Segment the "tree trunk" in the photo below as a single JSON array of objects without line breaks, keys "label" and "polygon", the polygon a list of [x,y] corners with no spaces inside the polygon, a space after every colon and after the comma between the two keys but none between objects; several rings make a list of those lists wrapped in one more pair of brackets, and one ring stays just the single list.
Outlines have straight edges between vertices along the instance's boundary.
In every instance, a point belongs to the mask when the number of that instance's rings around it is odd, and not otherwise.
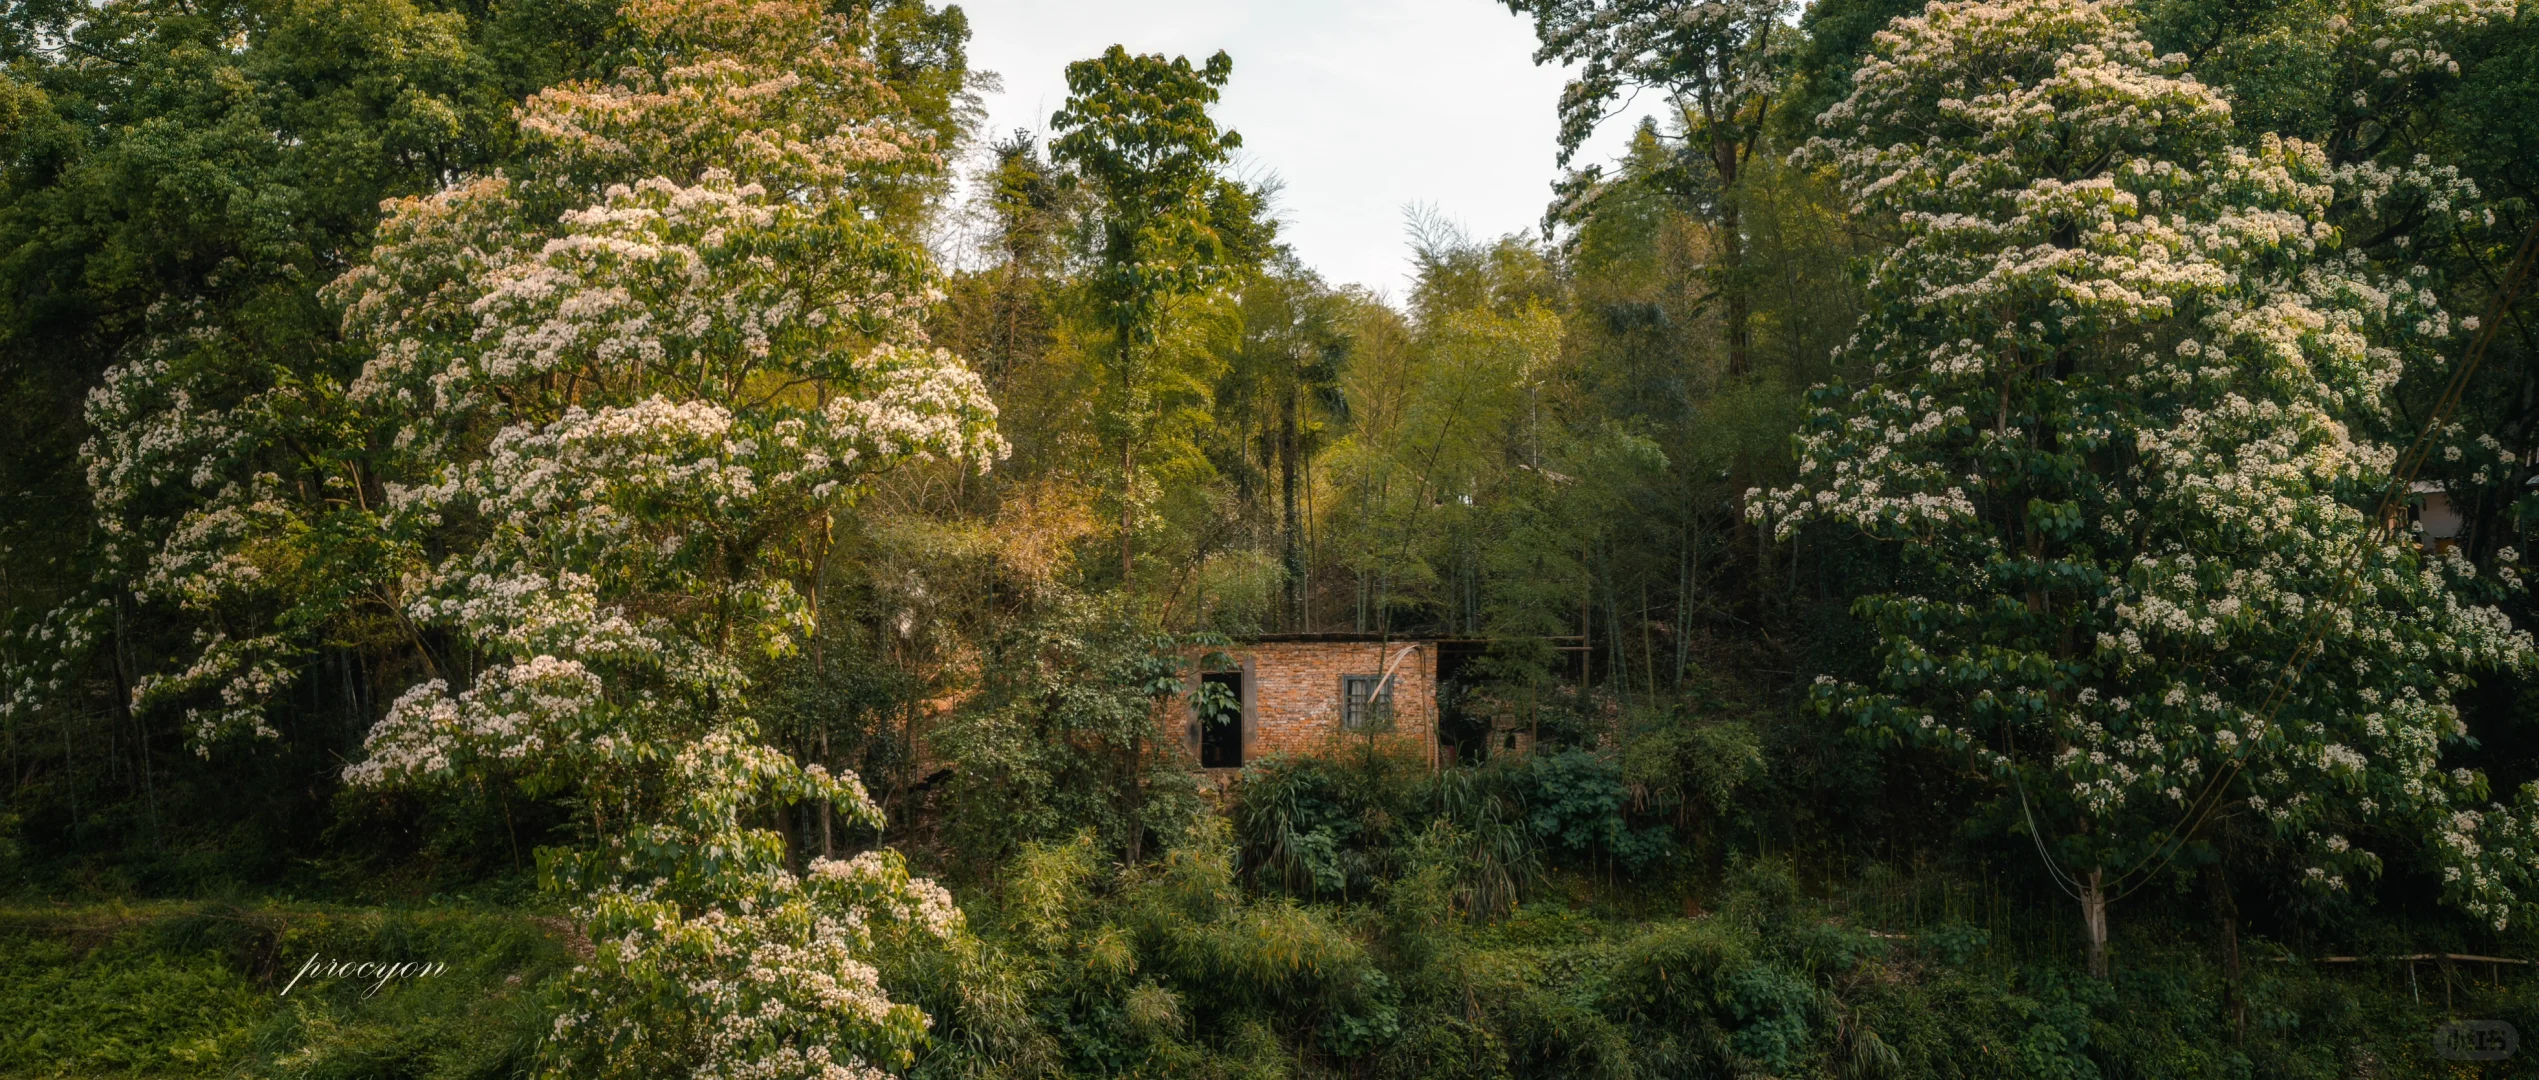
[{"label": "tree trunk", "polygon": [[[1585,709],[1586,694],[1591,680],[1592,634],[1591,609],[1592,579],[1582,583],[1579,613],[1580,644],[1578,682],[1578,700],[1581,710]],[[1582,552],[1582,571],[1585,571],[1585,557]]]},{"label": "tree trunk", "polygon": [[[824,514],[821,525],[819,555],[814,559],[809,592],[812,626],[809,643],[814,664],[815,681],[823,690],[827,687],[824,644],[825,618],[824,598],[826,561],[833,548],[835,514]],[[822,799],[818,807],[822,857],[834,856],[832,829],[834,808],[832,800]],[[835,768],[830,752],[829,719],[823,715],[819,735],[819,762],[825,770]]]},{"label": "tree trunk", "polygon": [[1743,273],[1743,248],[1740,211],[1736,202],[1736,188],[1743,159],[1740,140],[1714,137],[1711,147],[1712,162],[1720,183],[1721,196],[1719,206],[1720,272],[1718,286],[1724,301],[1724,314],[1728,353],[1728,375],[1742,375],[1750,371],[1750,305]]},{"label": "tree trunk", "polygon": [[63,783],[72,826],[75,830],[80,823],[80,811],[77,795],[76,760],[70,709],[56,709],[56,713],[61,723],[65,764]]},{"label": "tree trunk", "polygon": [[[833,857],[835,852],[833,831],[834,811],[833,801],[823,799],[819,805],[821,846],[823,858]],[[832,768],[829,731],[824,726],[820,733],[820,758],[823,768]]]},{"label": "tree trunk", "polygon": [[1142,737],[1132,734],[1127,751],[1127,767],[1126,786],[1128,797],[1126,848],[1126,862],[1135,867],[1142,859],[1143,824]]},{"label": "tree trunk", "polygon": [[142,785],[152,846],[155,851],[160,840],[154,783],[146,729],[131,706],[131,689],[133,682],[127,648],[127,638],[122,597],[119,593],[114,599],[113,616],[114,645],[112,658],[115,681],[115,707],[117,714],[134,732],[140,759]]},{"label": "tree trunk", "polygon": [[2225,1007],[2232,1019],[2234,1046],[2244,1043],[2246,1019],[2246,1005],[2240,953],[2235,900],[2221,863],[2210,866],[2209,879],[2216,911],[2221,921],[2225,983]]},{"label": "tree trunk", "polygon": [[1722,280],[1720,286],[1723,294],[1728,356],[1728,373],[1733,376],[1747,374],[1751,369],[1750,301],[1746,294],[1742,271],[1743,253],[1740,214],[1733,202],[1723,200],[1720,224]]},{"label": "tree trunk", "polygon": [[1282,402],[1278,445],[1283,523],[1283,564],[1286,590],[1284,615],[1291,631],[1304,631],[1305,565],[1297,491],[1299,438],[1297,411],[1297,390],[1291,387]]},{"label": "tree trunk", "polygon": [[1132,360],[1132,330],[1124,325],[1119,328],[1116,342],[1122,379],[1121,407],[1126,428],[1122,433],[1121,452],[1122,469],[1121,484],[1120,543],[1123,592],[1131,591],[1133,578],[1134,476],[1138,418],[1128,411],[1133,408],[1135,378]]},{"label": "tree trunk", "polygon": [[2106,950],[2108,933],[2106,912],[2107,902],[2103,884],[2103,870],[2094,868],[2086,876],[2081,901],[2083,917],[2088,941],[2087,963],[2090,976],[2103,980],[2110,976]]},{"label": "tree trunk", "polygon": [[1120,529],[1122,589],[1130,590],[1133,578],[1134,455],[1132,444],[1124,441],[1122,449],[1122,498]]}]

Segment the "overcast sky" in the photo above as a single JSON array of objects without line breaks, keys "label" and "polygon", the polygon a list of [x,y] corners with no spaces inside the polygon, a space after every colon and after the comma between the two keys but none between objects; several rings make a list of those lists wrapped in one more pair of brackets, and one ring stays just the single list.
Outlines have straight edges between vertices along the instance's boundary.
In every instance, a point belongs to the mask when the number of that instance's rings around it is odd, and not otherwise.
[{"label": "overcast sky", "polygon": [[[972,23],[971,65],[1000,74],[1005,89],[987,98],[991,134],[1024,127],[1042,133],[1065,99],[1064,66],[1114,45],[1200,60],[1223,48],[1234,60],[1233,75],[1215,115],[1243,135],[1245,169],[1280,177],[1283,235],[1305,261],[1334,283],[1360,283],[1400,298],[1406,290],[1405,205],[1428,204],[1475,236],[1487,237],[1538,226],[1555,174],[1555,109],[1565,73],[1532,64],[1532,25],[1493,0],[958,0]],[[1587,153],[1610,153],[1627,135],[1628,123],[1615,121]]]}]

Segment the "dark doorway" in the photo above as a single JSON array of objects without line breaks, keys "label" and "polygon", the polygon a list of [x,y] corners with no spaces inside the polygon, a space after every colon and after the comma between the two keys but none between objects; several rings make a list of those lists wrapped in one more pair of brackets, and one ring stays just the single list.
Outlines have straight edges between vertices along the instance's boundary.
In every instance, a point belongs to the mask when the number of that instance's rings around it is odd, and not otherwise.
[{"label": "dark doorway", "polygon": [[1486,654],[1487,643],[1475,641],[1444,641],[1439,644],[1437,667],[1438,740],[1446,752],[1441,755],[1458,764],[1477,766],[1489,756],[1492,717],[1468,706],[1472,691],[1478,684],[1471,662]]},{"label": "dark doorway", "polygon": [[[1239,671],[1202,673],[1202,713],[1198,718],[1200,726],[1200,757],[1202,766],[1208,768],[1240,768],[1243,764],[1242,676]],[[1232,703],[1231,709],[1220,705],[1212,711],[1205,707],[1208,702]],[[1222,693],[1211,692],[1206,688],[1212,685],[1222,688]]]}]

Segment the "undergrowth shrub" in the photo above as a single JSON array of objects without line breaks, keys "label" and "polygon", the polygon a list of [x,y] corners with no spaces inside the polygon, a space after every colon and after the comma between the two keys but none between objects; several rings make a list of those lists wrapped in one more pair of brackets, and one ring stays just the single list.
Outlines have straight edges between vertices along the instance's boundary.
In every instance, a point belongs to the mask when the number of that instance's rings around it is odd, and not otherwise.
[{"label": "undergrowth shrub", "polygon": [[1570,749],[1467,769],[1429,770],[1425,763],[1377,753],[1272,758],[1246,769],[1234,789],[1229,813],[1247,883],[1303,899],[1356,900],[1372,896],[1379,883],[1403,872],[1412,848],[1424,843],[1461,870],[1458,905],[1467,913],[1488,916],[1506,913],[1547,866],[1608,873],[1647,874],[1674,859],[1681,850],[1671,826],[1634,813],[1635,796],[1615,753]]},{"label": "undergrowth shrub", "polygon": [[1632,874],[1648,870],[1675,853],[1675,843],[1669,830],[1662,825],[1634,826],[1629,814],[1630,794],[1623,780],[1623,765],[1611,755],[1575,749],[1527,757],[1514,776],[1531,827],[1556,862],[1587,869],[1616,868]]},{"label": "undergrowth shrub", "polygon": [[[1138,868],[1112,864],[1096,837],[1026,847],[971,904],[982,952],[968,961],[993,992],[919,997],[937,1021],[919,1076],[1374,1077],[1416,1080],[1710,1077],[1903,1080],[1907,1078],[2341,1080],[2348,1077],[2438,1075],[2425,1032],[2447,1015],[2492,1017],[2539,1028],[2539,986],[2457,983],[2456,1008],[2349,967],[2250,963],[2244,989],[2250,1024],[2234,1031],[2223,973],[2200,925],[2142,919],[2122,937],[2114,980],[2089,979],[2057,945],[2020,945],[1956,915],[1882,931],[1779,858],[1732,858],[1708,915],[1648,918],[1641,883],[1583,888],[1603,875],[1549,866],[1531,896],[1498,911],[1474,904],[1469,808],[1494,784],[1512,801],[1521,772],[1482,770],[1394,790],[1346,773],[1347,762],[1289,763],[1263,770],[1288,795],[1328,799],[1323,820],[1358,820],[1383,798],[1407,816],[1391,822],[1382,873],[1344,898],[1291,895],[1274,873],[1252,878],[1228,825]],[[2247,938],[2251,957],[2282,950]]]},{"label": "undergrowth shrub", "polygon": [[1393,868],[1394,849],[1420,806],[1427,772],[1423,764],[1371,751],[1363,755],[1274,757],[1243,771],[1229,812],[1247,879],[1254,885],[1305,898],[1362,896]]}]

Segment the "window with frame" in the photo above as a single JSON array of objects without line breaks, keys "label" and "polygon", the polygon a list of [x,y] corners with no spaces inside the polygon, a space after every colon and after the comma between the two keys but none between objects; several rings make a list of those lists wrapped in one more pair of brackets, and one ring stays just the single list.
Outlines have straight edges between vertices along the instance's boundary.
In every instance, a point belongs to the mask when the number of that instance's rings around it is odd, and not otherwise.
[{"label": "window with frame", "polygon": [[1345,731],[1358,732],[1387,730],[1391,727],[1393,688],[1392,681],[1377,675],[1348,675],[1342,677],[1342,726]]}]

